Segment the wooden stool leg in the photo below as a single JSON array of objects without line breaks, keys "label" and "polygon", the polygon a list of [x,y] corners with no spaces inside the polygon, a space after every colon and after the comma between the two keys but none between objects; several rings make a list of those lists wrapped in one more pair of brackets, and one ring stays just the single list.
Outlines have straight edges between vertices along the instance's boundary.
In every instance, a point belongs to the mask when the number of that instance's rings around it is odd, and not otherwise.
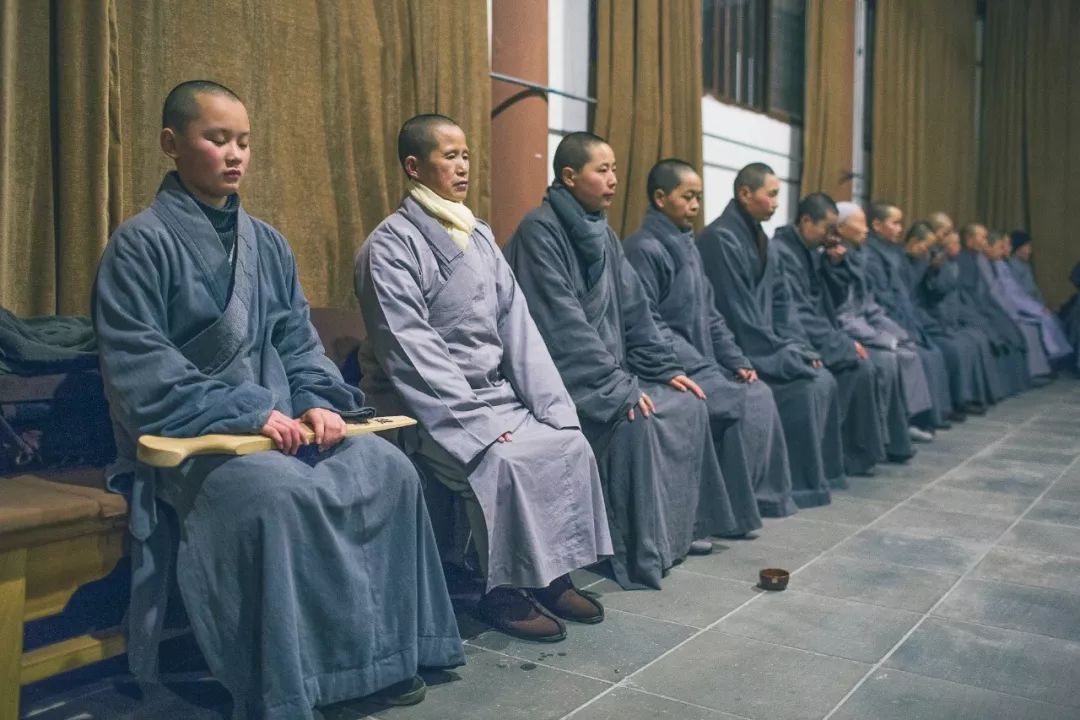
[{"label": "wooden stool leg", "polygon": [[26,582],[26,564],[27,552],[24,548],[0,552],[0,720],[16,720],[19,716],[20,683]]}]

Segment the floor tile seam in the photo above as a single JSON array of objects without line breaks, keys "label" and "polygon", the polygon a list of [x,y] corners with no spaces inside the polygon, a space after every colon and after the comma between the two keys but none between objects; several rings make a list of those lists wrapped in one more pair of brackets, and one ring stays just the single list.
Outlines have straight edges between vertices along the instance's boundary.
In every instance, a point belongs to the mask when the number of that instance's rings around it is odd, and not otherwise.
[{"label": "floor tile seam", "polygon": [[[961,577],[961,572],[944,570],[939,568],[930,568],[897,562],[890,560],[884,560],[876,558],[871,558],[864,555],[847,555],[840,553],[835,553],[829,557],[840,557],[871,562],[878,562],[908,569],[925,571],[957,577]],[[927,538],[917,538],[921,540]]]},{"label": "floor tile seam", "polygon": [[[1053,709],[1063,709],[1075,712],[1080,706],[1072,706],[1026,696],[1001,689],[1000,686],[990,687],[985,687],[927,674],[916,670],[884,665],[876,670],[895,671],[917,676],[923,678],[1002,695],[1018,700],[1032,703],[1041,704]],[[829,720],[830,716],[841,707],[837,706],[829,715],[824,716],[821,720]]]},{"label": "floor tile seam", "polygon": [[[887,605],[869,600],[849,597],[838,597],[834,595],[829,595],[822,592],[800,588],[797,590],[791,590],[791,592],[808,595],[818,598],[834,600],[851,603],[904,613],[921,616],[923,612],[922,610],[914,610]],[[947,573],[936,573],[947,576],[952,575]]]},{"label": "floor tile seam", "polygon": [[605,611],[609,610],[615,613],[626,615],[653,621],[659,623],[697,631],[704,628],[700,626],[689,625],[685,623],[657,618],[615,607],[605,606]]},{"label": "floor tile seam", "polygon": [[[1064,468],[1056,479],[1035,498],[1029,504],[1009,526],[1003,530],[995,542],[988,547],[960,574],[956,580],[923,615],[889,650],[841,699],[838,703],[822,720],[829,720],[850,697],[867,681],[870,676],[884,665],[895,653],[925,622],[927,618],[932,617],[937,608],[942,605],[955,589],[976,569],[1002,538],[1006,536],[1049,491],[1065,472],[1080,460],[1079,458]],[[1033,421],[1038,415],[1017,426],[1018,429]],[[1002,442],[998,439],[993,445]]]},{"label": "floor tile seam", "polygon": [[964,617],[933,613],[929,618],[933,619],[964,623],[975,626],[993,630],[1004,630],[1062,642],[1067,644],[1074,645],[1080,650],[1080,639],[1069,639],[1040,632],[1001,625],[996,625],[991,623],[974,620]]},{"label": "floor tile seam", "polygon": [[728,717],[740,720],[756,720],[753,718],[724,710],[716,709],[652,691],[630,683],[620,684],[619,687],[635,692],[698,709],[717,715],[718,718],[724,718]]},{"label": "floor tile seam", "polygon": [[[479,650],[511,660],[531,664],[560,672],[560,673],[595,681],[601,682],[610,687],[618,682],[602,678],[550,664],[543,661],[522,657],[498,650],[474,644],[470,640],[463,643],[474,649]],[[547,647],[556,648],[557,644],[546,644]],[[538,644],[538,648],[545,647]]]},{"label": "floor tile seam", "polygon": [[1069,706],[1062,705],[1044,700],[1040,700],[1012,693],[998,689],[987,688],[969,684],[946,678],[929,675],[913,670],[889,666],[884,666],[880,669],[887,671],[893,671],[936,681],[965,688],[973,689],[1003,695],[1015,699],[1031,703],[1041,704],[1054,709],[1058,708],[1072,710],[1073,708]]},{"label": "floor tile seam", "polygon": [[[1080,597],[1080,589],[1076,590],[1071,590],[1043,585],[1033,585],[1029,583],[1020,582],[1013,580],[1004,579],[992,576],[972,575],[967,579],[983,582],[988,582],[1019,587],[1063,593]],[[1075,560],[1078,558],[1067,558]]]},{"label": "floor tile seam", "polygon": [[[1029,519],[1024,522],[1056,527],[1073,529],[1080,532],[1080,526],[1067,524],[1043,519]],[[1069,503],[1075,505],[1080,509],[1080,503],[1071,502]],[[1070,501],[1059,501],[1062,502],[1068,502]]]},{"label": "floor tile seam", "polygon": [[1035,551],[1027,548],[1011,546],[1007,545],[995,544],[992,549],[1007,551],[1013,553],[1032,557],[1056,559],[1074,561],[1080,560],[1077,556],[1062,554],[1063,553],[1043,552]]},{"label": "floor tile seam", "polygon": [[[922,611],[907,610],[902,608],[896,608],[859,600],[847,598],[840,598],[833,596],[825,595],[800,588],[790,588],[784,592],[789,594],[800,595],[808,595],[817,598],[823,598],[832,600],[843,603],[850,603],[894,611],[900,613],[921,617]],[[778,595],[778,593],[770,593],[774,595]]]},{"label": "floor tile seam", "polygon": [[746,640],[784,649],[791,650],[822,658],[834,659],[868,667],[874,664],[872,661],[860,660],[824,652],[817,650],[813,650],[783,643],[745,635],[738,633],[727,631],[722,628],[710,628],[705,632],[722,635],[731,638]]},{"label": "floor tile seam", "polygon": [[[759,599],[762,595],[755,595],[716,620],[709,626],[700,630],[628,675],[615,685],[607,689],[564,716],[562,720],[568,720],[578,713],[598,700],[613,691],[613,688],[628,683],[637,675],[663,659],[719,624],[724,620],[748,605]],[[863,530],[871,526],[903,505],[911,499],[928,488],[937,484],[946,475],[942,475],[921,489],[912,496],[898,503],[874,520],[869,523],[862,526],[852,526],[856,530],[839,542],[845,542],[849,539]],[[855,687],[841,699],[837,705],[826,717],[826,719],[833,714],[846,700],[865,680],[869,673],[873,672],[874,667],[871,667],[867,674],[857,682]],[[796,574],[819,558],[824,556],[826,551],[822,551],[815,555],[799,568],[793,571],[792,575]],[[924,617],[915,623],[912,629],[910,629],[900,641],[901,644],[918,627],[929,614],[929,609]],[[973,458],[978,456],[978,452],[956,466],[959,467],[970,462]],[[886,658],[899,646],[899,642],[877,665],[879,668]],[[1001,439],[991,442],[991,445],[1001,441]],[[939,604],[945,595],[934,604]],[[956,581],[959,582],[960,578]]]},{"label": "floor tile seam", "polygon": [[702,635],[738,611],[759,599],[762,595],[755,595],[741,603],[704,628],[698,630],[691,635],[627,675],[614,685],[608,688],[563,716],[560,720],[569,720],[577,714],[610,693],[617,687],[632,687],[630,683],[635,676],[641,673]]}]

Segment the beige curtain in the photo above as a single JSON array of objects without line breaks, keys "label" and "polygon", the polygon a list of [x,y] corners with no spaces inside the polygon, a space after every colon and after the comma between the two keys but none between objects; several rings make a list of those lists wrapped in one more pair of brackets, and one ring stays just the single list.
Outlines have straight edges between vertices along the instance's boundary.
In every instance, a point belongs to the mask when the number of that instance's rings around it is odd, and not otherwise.
[{"label": "beige curtain", "polygon": [[1035,240],[1034,266],[1040,286],[1052,306],[1061,303],[1075,291],[1067,277],[1073,265],[1080,260],[1080,249],[1073,239],[1075,224],[1075,192],[1080,186],[1080,51],[1074,41],[1080,30],[1080,4],[1041,0],[991,0],[987,5],[984,52],[983,125],[979,195],[981,216],[992,226],[1004,230],[1027,228]]},{"label": "beige curtain", "polygon": [[1036,243],[1035,268],[1038,281],[1049,302],[1055,305],[1067,299],[1075,290],[1069,282],[1068,275],[1073,265],[1080,260],[1080,247],[1077,243],[1077,194],[1080,190],[1080,46],[1076,43],[1080,32],[1080,3],[1052,0],[1030,0],[1027,33],[1028,54],[1026,99],[1027,127],[1025,138],[1028,152],[1026,166],[1029,229]]},{"label": "beige curtain", "polygon": [[909,219],[921,218],[936,210],[947,210],[958,223],[974,219],[976,188],[975,103],[975,31],[976,9],[975,2],[940,2],[936,0],[900,0],[876,4],[873,107],[872,196],[900,204]]},{"label": "beige curtain", "polygon": [[806,15],[805,93],[803,136],[804,157],[800,190],[803,194],[818,191],[827,193],[837,200],[849,200],[852,192],[853,110],[855,24],[855,0],[806,0]]},{"label": "beige curtain", "polygon": [[[157,148],[161,103],[169,88],[186,79],[209,78],[229,86],[246,101],[252,120],[252,167],[243,192],[247,210],[280,228],[297,254],[302,282],[313,305],[352,305],[352,260],[363,238],[398,204],[405,184],[396,156],[396,133],[401,121],[418,112],[440,112],[454,117],[467,132],[473,154],[473,183],[469,203],[482,216],[489,207],[489,96],[486,4],[469,0],[341,0],[333,3],[320,0],[110,0],[94,3],[5,1],[0,19],[0,84],[5,110],[0,116],[2,223],[0,305],[22,314],[86,311],[95,265],[110,230],[150,202],[169,163]],[[57,55],[49,55],[50,37]]]},{"label": "beige curtain", "polygon": [[658,0],[597,0],[596,20],[597,50],[595,81],[597,102],[592,131],[608,140],[615,152],[619,179],[618,193],[607,218],[620,237],[635,231],[642,220],[647,205],[646,178],[653,164],[664,157],[680,157],[700,169],[702,162],[702,9],[700,0],[665,2]]},{"label": "beige curtain", "polygon": [[1027,226],[1027,210],[1024,136],[1025,132],[1025,59],[1027,52],[1027,0],[999,0],[988,4],[984,33],[984,51],[981,113],[982,117],[978,194],[980,218],[991,227],[1006,231]]}]

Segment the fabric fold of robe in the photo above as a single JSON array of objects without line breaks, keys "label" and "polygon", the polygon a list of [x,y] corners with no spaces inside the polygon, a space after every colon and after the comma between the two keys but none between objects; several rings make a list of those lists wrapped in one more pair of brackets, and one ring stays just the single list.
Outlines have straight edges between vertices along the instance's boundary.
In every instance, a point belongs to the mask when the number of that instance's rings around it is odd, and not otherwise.
[{"label": "fabric fold of robe", "polygon": [[[155,493],[175,511],[179,532],[176,573],[194,634],[212,672],[234,697],[234,718],[310,719],[313,707],[362,696],[415,675],[419,666],[454,666],[465,660],[416,470],[388,441],[373,435],[348,438],[330,450],[291,457],[273,451],[243,457],[206,456],[189,459],[177,469],[149,473],[135,462],[135,438],[142,434],[188,437],[208,433],[257,433],[273,409],[294,418],[317,406],[354,418],[371,415],[359,390],[346,385],[317,338],[287,242],[273,228],[239,210],[236,273],[213,227],[173,174],[167,175],[151,207],[120,226],[110,240],[98,270],[92,307],[104,378],[116,429],[119,458],[109,477],[124,484],[135,470],[141,501],[131,503],[134,563],[130,633],[153,632],[164,607],[139,605],[148,585],[162,582],[167,560],[143,553],[147,546],[172,553],[151,540],[170,522],[154,523]],[[132,643],[150,663],[156,649],[137,636]]]},{"label": "fabric fold of robe", "polygon": [[653,307],[660,316],[661,330],[666,334],[685,369],[706,394],[717,452],[736,517],[746,517],[745,525],[761,524],[753,519],[757,513],[770,517],[783,517],[798,509],[791,497],[791,477],[783,428],[771,390],[765,382],[743,383],[734,380],[736,370],[752,368],[715,305],[712,286],[704,275],[692,231],[681,231],[657,209],[649,207],[641,228],[624,241],[626,256],[640,278]]},{"label": "fabric fold of robe", "polygon": [[829,263],[823,263],[827,282],[835,286],[835,292],[840,299],[836,307],[837,319],[840,326],[847,334],[867,347],[896,354],[908,417],[913,417],[932,409],[933,403],[928,379],[919,355],[915,349],[915,341],[904,328],[890,318],[882,307],[878,304],[866,278],[866,264],[868,252],[862,245],[845,244],[846,253],[842,262],[837,267]]},{"label": "fabric fold of robe", "polygon": [[744,354],[773,393],[785,433],[792,479],[792,495],[798,507],[812,507],[830,503],[830,487],[846,487],[841,438],[841,416],[836,381],[828,370],[810,365],[818,357],[795,316],[776,252],[758,223],[754,223],[734,201],[698,235],[697,244],[703,272],[713,291],[714,303]]},{"label": "fabric fold of robe", "polygon": [[867,289],[883,312],[904,331],[920,357],[932,396],[931,419],[934,427],[945,427],[954,408],[953,386],[955,382],[971,382],[970,375],[973,370],[973,362],[957,356],[950,359],[948,352],[932,339],[924,319],[916,308],[911,296],[909,268],[904,250],[898,245],[888,242],[871,231],[863,250],[863,268]]},{"label": "fabric fold of robe", "polygon": [[[678,392],[665,383],[685,370],[657,326],[644,291],[611,228],[607,227],[600,254],[589,253],[589,267],[602,263],[601,272],[588,273],[572,234],[546,197],[542,205],[526,216],[504,249],[535,321],[577,409],[583,431],[592,446],[599,465],[614,548],[611,564],[616,579],[624,588],[659,587],[664,573],[687,553],[692,540],[712,534],[725,535],[743,533],[733,513],[709,432],[708,407],[691,394]],[[633,422],[626,416],[645,392],[652,398],[657,411],[646,419],[638,411]]]},{"label": "fabric fold of robe", "polygon": [[[457,475],[467,478],[468,490],[481,507],[487,534],[487,586],[546,587],[552,580],[612,554],[598,467],[580,426],[575,408],[531,316],[524,296],[485,223],[478,221],[464,250],[453,242],[448,232],[410,196],[367,237],[356,258],[356,290],[368,335],[361,351],[362,386],[383,412],[401,412],[418,418],[418,429],[398,434],[402,447],[448,486]],[[514,434],[510,443],[495,442],[506,431]],[[457,472],[441,472],[449,462]]]},{"label": "fabric fold of robe", "polygon": [[[825,365],[837,380],[843,417],[845,468],[849,474],[865,474],[886,458],[886,443],[890,444],[890,452],[910,454],[910,441],[907,434],[906,413],[896,411],[895,403],[902,402],[896,366],[883,355],[872,353],[869,362],[858,357],[853,339],[838,326],[834,301],[823,281],[821,252],[808,249],[793,225],[778,228],[772,242],[777,246],[781,269],[788,286],[794,310],[811,343],[821,356]],[[908,445],[893,451],[892,445]]]}]

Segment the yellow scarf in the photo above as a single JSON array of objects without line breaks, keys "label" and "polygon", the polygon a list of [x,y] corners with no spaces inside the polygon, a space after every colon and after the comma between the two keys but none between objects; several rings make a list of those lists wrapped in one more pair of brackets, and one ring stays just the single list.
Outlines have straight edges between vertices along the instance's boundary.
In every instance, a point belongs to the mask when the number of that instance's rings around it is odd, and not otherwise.
[{"label": "yellow scarf", "polygon": [[426,186],[413,180],[409,180],[408,189],[410,196],[430,214],[435,217],[449,233],[452,240],[463,251],[469,246],[470,236],[476,226],[476,219],[470,209],[462,203],[444,199]]}]

